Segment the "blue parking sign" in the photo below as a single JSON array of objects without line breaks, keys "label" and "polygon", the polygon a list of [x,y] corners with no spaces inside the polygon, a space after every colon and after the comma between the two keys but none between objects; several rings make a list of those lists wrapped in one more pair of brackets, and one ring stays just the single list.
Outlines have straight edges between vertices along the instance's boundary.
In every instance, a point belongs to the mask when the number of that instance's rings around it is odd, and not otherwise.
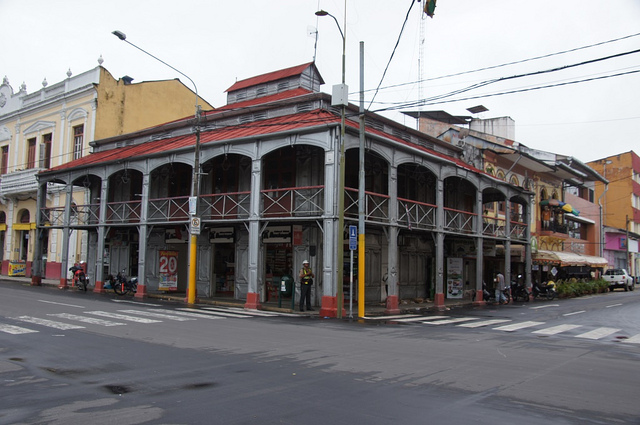
[{"label": "blue parking sign", "polygon": [[349,249],[352,250],[356,250],[357,248],[357,226],[353,225],[349,225]]}]

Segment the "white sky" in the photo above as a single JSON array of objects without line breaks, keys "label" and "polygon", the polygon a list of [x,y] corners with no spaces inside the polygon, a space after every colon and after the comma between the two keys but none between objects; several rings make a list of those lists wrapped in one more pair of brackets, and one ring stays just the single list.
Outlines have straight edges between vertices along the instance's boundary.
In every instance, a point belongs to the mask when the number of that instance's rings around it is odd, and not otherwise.
[{"label": "white sky", "polygon": [[[104,60],[103,66],[117,78],[128,75],[136,82],[178,78],[191,88],[190,81],[110,34],[114,30],[125,32],[128,40],[182,71],[198,84],[198,93],[216,107],[226,104],[225,90],[237,80],[313,61],[315,38],[308,35],[310,28],[318,28],[316,62],[326,83],[321,89],[330,94],[332,85],[341,81],[342,40],[336,24],[330,16],[318,18],[313,13],[321,8],[335,15],[344,31],[345,0],[183,0],[178,2],[165,0],[0,0],[0,77],[7,76],[15,92],[24,81],[29,93],[39,89],[45,76],[50,85],[65,79],[69,67],[75,75],[95,67],[100,54]],[[422,3],[415,3],[375,103],[368,105],[389,60],[412,0],[346,0],[346,78],[352,103],[359,103],[359,41],[365,42],[365,73],[366,107],[372,110],[405,104],[456,90],[491,79],[539,71],[640,49],[640,36],[543,59],[418,84],[420,62],[424,79],[431,79],[582,47],[640,33],[640,0],[566,0],[547,2],[524,0],[438,0],[434,18],[425,18],[423,56],[420,52]],[[466,108],[482,104],[489,109],[481,118],[509,116],[516,121],[516,140],[531,148],[574,156],[584,162],[632,150],[640,154],[640,71],[629,75],[552,88],[424,106],[422,110],[444,110],[455,115],[469,115]],[[640,70],[640,52],[626,56],[557,72],[496,83],[451,98],[458,99]],[[414,128],[416,121],[394,110],[383,114]]]}]

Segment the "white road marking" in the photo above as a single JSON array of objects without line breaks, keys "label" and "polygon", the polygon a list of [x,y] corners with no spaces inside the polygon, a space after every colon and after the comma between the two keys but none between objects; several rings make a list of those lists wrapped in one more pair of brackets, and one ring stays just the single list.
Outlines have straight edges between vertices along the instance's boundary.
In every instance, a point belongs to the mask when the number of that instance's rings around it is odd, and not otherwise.
[{"label": "white road marking", "polygon": [[593,339],[593,340],[602,338],[612,334],[616,332],[620,331],[620,329],[604,327],[601,327],[594,330],[581,334],[574,336],[577,338]]},{"label": "white road marking", "polygon": [[559,325],[535,331],[531,332],[535,334],[546,335],[553,335],[581,327],[581,325],[563,324],[565,325]]},{"label": "white road marking", "polygon": [[123,299],[112,299],[111,301],[118,303],[127,303],[131,304],[140,305],[147,307],[161,307],[158,305],[141,302],[139,302]]},{"label": "white road marking", "polygon": [[210,315],[205,313],[204,314],[195,312],[196,310],[191,310],[190,312],[186,312],[174,310],[164,309],[158,309],[157,312],[160,312],[172,314],[188,317],[208,319],[214,320],[217,319],[223,319],[223,317]]},{"label": "white road marking", "polygon": [[234,310],[229,308],[209,307],[203,307],[202,310],[213,311],[230,314],[244,316],[270,316],[272,315],[253,310],[249,311],[249,310],[240,309]]},{"label": "white road marking", "polygon": [[398,322],[403,322],[401,323],[409,322],[422,321],[435,320],[444,319],[448,317],[449,316],[419,316],[415,317],[409,317],[405,319],[394,319],[391,321]]},{"label": "white road marking", "polygon": [[457,323],[461,322],[477,320],[477,318],[473,317],[463,317],[459,318],[454,318],[441,320],[429,321],[425,321],[421,323],[428,324],[437,325],[448,324]]},{"label": "white road marking", "polygon": [[80,329],[84,328],[84,326],[69,324],[61,322],[58,322],[50,320],[38,318],[30,316],[21,316],[14,319],[26,322],[44,326],[62,330]]},{"label": "white road marking", "polygon": [[534,310],[546,308],[553,307],[559,307],[559,305],[557,304],[545,304],[547,305],[543,305],[534,307],[530,307],[530,309],[534,309]]},{"label": "white road marking", "polygon": [[[218,316],[237,318],[248,318],[252,316],[247,315],[243,315],[232,313],[228,313],[217,311],[213,311],[205,309],[200,309],[196,311],[201,314],[206,314]],[[180,308],[177,310],[188,311],[192,312],[195,310],[188,308]]]},{"label": "white road marking", "polygon": [[546,322],[527,321],[523,321],[525,322],[513,323],[515,324],[501,326],[493,329],[502,331],[511,332],[521,329],[523,329],[544,324]]},{"label": "white road marking", "polygon": [[160,320],[149,319],[143,318],[127,315],[102,311],[91,311],[85,313],[100,316],[129,321],[140,323],[144,323],[148,324],[153,323],[160,323]]},{"label": "white road marking", "polygon": [[46,303],[50,304],[59,305],[77,308],[84,308],[86,307],[82,306],[70,304],[55,302],[44,300],[38,300],[38,302]]},{"label": "white road marking", "polygon": [[4,324],[0,324],[0,332],[17,335],[18,334],[35,333],[39,332],[39,331],[12,325]]},{"label": "white road marking", "polygon": [[160,312],[155,312],[140,310],[119,310],[120,313],[135,314],[145,316],[171,320],[178,321],[184,321],[195,320],[195,318],[181,317],[176,315],[164,314]]},{"label": "white road marking", "polygon": [[501,323],[509,322],[512,320],[506,319],[488,319],[490,320],[478,321],[480,322],[465,323],[457,325],[458,327],[475,328],[481,327],[488,326]]},{"label": "white road marking", "polygon": [[615,304],[606,306],[605,307],[605,308],[609,308],[614,307],[621,306],[624,304],[620,303]]},{"label": "white road marking", "polygon": [[587,312],[584,310],[580,310],[582,311],[578,311],[570,313],[563,314],[563,316],[569,316],[579,314],[581,314]]},{"label": "white road marking", "polygon": [[229,307],[228,310],[233,311],[237,311],[246,314],[268,317],[269,316],[280,316],[299,317],[299,315],[297,314],[282,312],[263,310],[249,310],[241,308],[233,307]]},{"label": "white road marking", "polygon": [[47,314],[50,316],[63,318],[80,322],[92,324],[109,327],[113,326],[117,326],[126,325],[125,323],[120,323],[96,318],[77,315],[66,313],[60,313],[58,314]]},{"label": "white road marking", "polygon": [[364,319],[371,320],[388,320],[395,319],[408,318],[417,317],[421,317],[423,316],[415,315],[391,315],[389,316],[380,316],[368,317],[364,317]]},{"label": "white road marking", "polygon": [[638,334],[623,341],[624,343],[639,344],[640,344],[640,334]]}]

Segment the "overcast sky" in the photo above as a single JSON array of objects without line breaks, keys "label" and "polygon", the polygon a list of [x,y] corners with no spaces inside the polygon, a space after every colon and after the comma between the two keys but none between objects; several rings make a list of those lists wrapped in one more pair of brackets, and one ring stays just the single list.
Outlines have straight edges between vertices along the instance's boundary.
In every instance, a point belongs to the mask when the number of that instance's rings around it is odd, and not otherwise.
[{"label": "overcast sky", "polygon": [[[441,99],[448,102],[419,106],[418,99],[428,99],[488,81],[561,67],[640,49],[640,0],[563,0],[543,3],[529,0],[438,0],[435,17],[422,20],[421,4],[410,0],[347,0],[345,27],[345,0],[183,0],[178,2],[165,0],[0,0],[0,76],[6,76],[16,93],[25,81],[29,93],[41,88],[44,77],[50,85],[65,79],[69,68],[75,75],[95,67],[100,56],[104,59],[103,66],[117,78],[128,75],[136,82],[178,78],[191,88],[190,81],[110,34],[114,30],[125,32],[128,40],[172,65],[194,80],[199,94],[216,107],[226,104],[225,90],[238,80],[314,60],[326,83],[320,90],[330,93],[332,85],[341,82],[342,39],[335,21],[329,16],[318,18],[313,12],[322,8],[335,16],[346,35],[346,78],[353,104],[359,101],[359,41],[365,42],[365,106],[414,128],[416,122],[398,111],[403,110],[444,110],[455,115],[470,115],[466,108],[483,105],[490,110],[479,115],[483,118],[508,116],[516,121],[515,139],[528,147],[573,156],[585,162],[632,150],[640,154],[640,52],[554,72],[496,82]],[[397,47],[374,103],[370,103],[397,42]],[[535,60],[525,60],[570,50],[575,51]],[[571,84],[566,83],[589,79],[593,81]],[[397,41],[406,18],[404,33]],[[533,90],[550,84],[556,87]],[[456,77],[438,78],[461,73]]]}]

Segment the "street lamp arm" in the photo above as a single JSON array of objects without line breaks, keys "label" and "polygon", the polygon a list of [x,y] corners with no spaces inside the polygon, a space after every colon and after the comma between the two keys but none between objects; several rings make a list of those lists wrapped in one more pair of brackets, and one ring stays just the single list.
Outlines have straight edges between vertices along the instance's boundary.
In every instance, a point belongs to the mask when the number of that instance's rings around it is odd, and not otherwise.
[{"label": "street lamp arm", "polygon": [[344,41],[345,37],[344,34],[336,17],[328,12],[324,11],[325,10],[321,10],[314,13],[318,16],[329,16],[334,19],[334,20],[336,23],[340,32],[340,34]]},{"label": "street lamp arm", "polygon": [[200,117],[199,116],[199,107],[198,103],[199,99],[197,86],[193,80],[187,75],[182,72],[166,62],[145,50],[127,40],[126,35],[122,32],[117,30],[112,32],[115,36],[151,57],[162,63],[178,73],[188,79],[194,87],[195,92],[196,96],[196,118]]}]

